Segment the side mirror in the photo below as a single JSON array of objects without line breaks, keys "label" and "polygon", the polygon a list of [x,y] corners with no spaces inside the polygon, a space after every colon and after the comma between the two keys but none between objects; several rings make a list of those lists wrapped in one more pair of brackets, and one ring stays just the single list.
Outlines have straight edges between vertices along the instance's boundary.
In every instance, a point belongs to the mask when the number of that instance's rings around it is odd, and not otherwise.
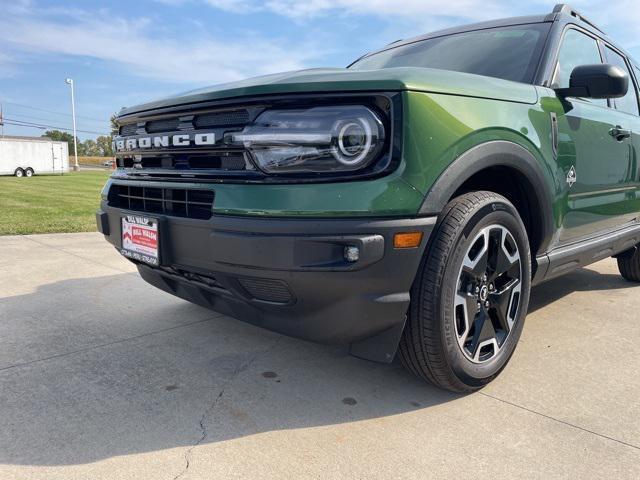
[{"label": "side mirror", "polygon": [[606,64],[596,64],[592,65],[585,65],[576,67],[573,71],[570,78],[570,88],[565,88],[557,89],[556,92],[560,97],[575,97],[599,99],[618,98],[624,97],[627,93],[629,88],[629,77],[623,69],[614,65]]}]

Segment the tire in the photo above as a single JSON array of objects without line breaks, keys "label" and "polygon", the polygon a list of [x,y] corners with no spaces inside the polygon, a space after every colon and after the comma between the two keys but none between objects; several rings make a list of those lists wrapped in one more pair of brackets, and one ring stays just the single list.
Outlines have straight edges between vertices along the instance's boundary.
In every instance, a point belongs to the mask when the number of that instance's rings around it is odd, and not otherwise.
[{"label": "tire", "polygon": [[34,170],[30,167],[28,167],[24,172],[26,177],[32,177],[34,174]]},{"label": "tire", "polygon": [[640,248],[637,247],[624,253],[618,256],[617,259],[618,266],[620,273],[625,280],[632,282],[640,282]]},{"label": "tire", "polygon": [[[531,255],[526,229],[515,207],[505,198],[495,193],[479,191],[466,194],[454,199],[444,208],[431,238],[412,288],[407,322],[400,343],[398,353],[401,361],[408,370],[438,387],[455,392],[470,392],[480,389],[497,377],[511,358],[521,334],[528,307],[531,285]],[[496,336],[490,340],[491,328]],[[498,276],[503,267],[509,269]]]},{"label": "tire", "polygon": [[24,175],[24,170],[21,168],[17,168],[14,173],[14,176],[20,178],[22,178]]}]

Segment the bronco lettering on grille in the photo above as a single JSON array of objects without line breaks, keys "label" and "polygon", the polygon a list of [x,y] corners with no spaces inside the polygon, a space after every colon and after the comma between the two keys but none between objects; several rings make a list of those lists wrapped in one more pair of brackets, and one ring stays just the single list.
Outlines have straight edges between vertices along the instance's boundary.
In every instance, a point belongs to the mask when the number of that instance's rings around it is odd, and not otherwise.
[{"label": "bronco lettering on grille", "polygon": [[210,145],[215,145],[216,141],[216,136],[214,132],[203,132],[205,133],[166,135],[155,135],[132,138],[119,138],[114,143],[115,150],[119,152],[139,149],[158,148],[164,148],[172,146],[179,147],[183,147],[193,145],[203,146]]}]

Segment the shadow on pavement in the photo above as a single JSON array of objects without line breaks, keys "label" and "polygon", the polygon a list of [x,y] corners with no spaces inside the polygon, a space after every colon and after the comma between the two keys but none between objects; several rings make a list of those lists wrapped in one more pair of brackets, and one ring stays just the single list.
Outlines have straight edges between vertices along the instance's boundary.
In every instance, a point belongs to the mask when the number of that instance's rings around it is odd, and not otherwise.
[{"label": "shadow on pavement", "polygon": [[[0,363],[0,464],[41,465],[65,465],[84,464],[116,456],[178,448],[188,448],[200,441],[204,444],[278,430],[323,426],[390,416],[454,401],[460,397],[425,385],[397,364],[381,365],[350,357],[344,347],[324,346],[287,338],[191,305],[145,285],[134,275],[125,274],[93,279],[71,280],[47,284],[31,294],[0,299],[0,350],[11,351],[21,361]],[[44,353],[23,359],[27,351]]]},{"label": "shadow on pavement", "polygon": [[[206,444],[279,430],[315,427],[388,417],[457,400],[461,397],[432,388],[404,371],[398,364],[380,365],[349,357],[345,348],[317,345],[280,336],[180,301],[143,284],[136,275],[123,274],[108,277],[70,280],[45,285],[33,293],[0,299],[0,350],[4,356],[0,366],[0,464],[61,465],[85,464],[116,456],[179,448],[187,449],[198,443]],[[591,270],[582,270],[534,289],[531,311],[540,309],[574,291],[597,291],[631,287],[617,275],[603,275]]]},{"label": "shadow on pavement", "polygon": [[618,274],[604,274],[588,268],[583,268],[565,276],[550,281],[537,286],[532,291],[529,309],[530,314],[574,292],[580,292],[601,291],[625,289],[637,287],[637,285],[625,280]]}]

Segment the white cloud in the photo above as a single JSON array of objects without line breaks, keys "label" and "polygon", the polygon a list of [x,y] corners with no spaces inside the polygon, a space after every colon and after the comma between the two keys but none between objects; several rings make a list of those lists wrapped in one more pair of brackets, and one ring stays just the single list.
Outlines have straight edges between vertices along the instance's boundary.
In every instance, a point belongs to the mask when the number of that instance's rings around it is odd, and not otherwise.
[{"label": "white cloud", "polygon": [[[200,0],[209,5],[226,11],[244,14],[268,11],[295,21],[310,22],[315,18],[323,16],[353,17],[369,15],[387,19],[390,25],[400,20],[419,27],[424,26],[426,32],[465,22],[471,22],[526,15],[550,13],[558,0],[533,0],[526,2],[514,2],[510,0],[457,0],[450,2],[439,0],[250,0]],[[637,33],[637,26],[640,21],[640,11],[637,0],[620,0],[612,10],[610,0],[573,0],[572,4],[585,15],[606,30],[611,37],[629,49],[636,50],[640,47],[640,38]]]},{"label": "white cloud", "polygon": [[459,17],[476,20],[505,16],[505,9],[509,4],[508,2],[492,0],[457,0],[453,2],[443,2],[439,0],[405,0],[401,2],[394,0],[295,0],[267,0],[266,7],[273,12],[292,18],[300,19],[329,14],[348,15],[374,15],[382,17],[403,17],[412,18],[419,21],[426,16],[436,16]]},{"label": "white cloud", "polygon": [[[0,67],[4,76],[11,75],[18,59],[22,62],[33,61],[41,55],[67,55],[103,61],[118,65],[136,75],[157,80],[190,85],[228,82],[246,77],[314,66],[329,52],[329,43],[337,38],[310,31],[308,38],[314,38],[314,44],[269,38],[255,33],[244,33],[231,40],[208,33],[206,26],[193,21],[193,30],[185,37],[177,39],[172,31],[162,32],[163,26],[149,19],[130,20],[107,11],[87,11],[80,8],[45,8],[36,5],[30,0],[15,0],[4,7],[4,14],[0,18]],[[454,2],[425,0],[264,0],[155,0],[178,7],[186,3],[198,2],[228,12],[242,14],[269,12],[297,22],[304,21],[311,27],[315,18],[336,16],[366,23],[365,15],[387,19],[390,31],[406,33],[405,26],[415,33],[437,29],[457,23],[524,14],[551,12],[553,0],[533,0],[525,5],[516,5],[505,0],[458,0]],[[636,8],[636,0],[620,0],[619,8],[611,10],[605,0],[574,0],[578,8],[606,28],[613,37],[633,51],[640,45],[635,26],[640,20],[640,9]],[[371,38],[361,43],[372,46],[381,44],[380,38]]]},{"label": "white cloud", "polygon": [[251,13],[263,10],[262,7],[251,0],[205,0],[205,2],[211,6],[228,12],[235,13]]},{"label": "white cloud", "polygon": [[73,12],[73,21],[61,23],[60,12],[49,16],[46,11],[24,8],[22,13],[0,17],[0,43],[7,47],[33,54],[66,55],[91,58],[120,64],[135,74],[163,81],[189,84],[226,82],[250,76],[304,68],[318,49],[303,45],[292,47],[276,40],[265,39],[251,34],[244,35],[241,40],[231,42],[213,37],[204,31],[194,31],[187,41],[179,39],[171,40],[158,36],[158,31],[149,19],[131,20],[116,17],[106,11],[100,14],[78,11]]},{"label": "white cloud", "polygon": [[[224,11],[243,14],[250,13],[258,13],[266,11],[296,20],[307,20],[326,15],[351,16],[371,15],[386,18],[410,18],[421,24],[428,17],[457,17],[472,20],[480,20],[505,17],[511,15],[519,9],[510,2],[502,0],[457,0],[453,2],[443,2],[439,0],[404,0],[400,2],[396,0],[264,0],[201,0],[206,4]],[[156,0],[164,3],[183,2],[188,0]]]}]

